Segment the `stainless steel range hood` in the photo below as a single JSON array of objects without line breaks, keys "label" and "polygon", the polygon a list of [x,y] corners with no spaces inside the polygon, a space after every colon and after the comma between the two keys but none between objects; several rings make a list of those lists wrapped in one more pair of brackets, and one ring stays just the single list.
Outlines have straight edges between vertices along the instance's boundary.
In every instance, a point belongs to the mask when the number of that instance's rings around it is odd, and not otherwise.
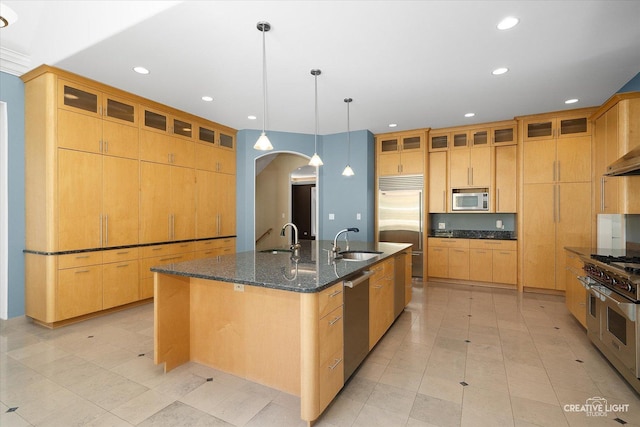
[{"label": "stainless steel range hood", "polygon": [[640,145],[630,151],[607,167],[607,173],[603,174],[606,176],[621,176],[640,175]]}]

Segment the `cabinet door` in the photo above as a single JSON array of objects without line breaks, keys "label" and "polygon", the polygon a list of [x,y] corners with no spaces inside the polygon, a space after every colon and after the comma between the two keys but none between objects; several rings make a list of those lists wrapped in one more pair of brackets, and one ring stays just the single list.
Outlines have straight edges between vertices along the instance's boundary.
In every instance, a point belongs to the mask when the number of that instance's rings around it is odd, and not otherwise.
[{"label": "cabinet door", "polygon": [[182,119],[174,117],[170,119],[171,123],[172,123],[170,129],[172,134],[177,137],[180,138],[192,140],[193,138],[193,132],[194,126],[193,124]]},{"label": "cabinet door", "polygon": [[534,119],[524,120],[524,130],[523,141],[530,141],[552,139],[555,137],[555,127],[556,123],[555,119]]},{"label": "cabinet door", "polygon": [[491,184],[491,149],[488,147],[477,147],[470,150],[470,185],[474,187],[484,187],[489,188]]},{"label": "cabinet door", "polygon": [[216,148],[212,145],[200,143],[194,144],[195,158],[195,168],[201,170],[212,171],[216,171],[217,164],[216,161],[216,156],[217,152]]},{"label": "cabinet door", "polygon": [[59,78],[58,83],[58,106],[59,108],[100,118],[101,114],[100,108],[101,104],[101,96],[100,92],[92,88],[63,80]]},{"label": "cabinet door", "polygon": [[513,213],[517,212],[517,191],[516,187],[517,175],[516,171],[517,163],[516,165],[517,146],[513,145],[501,146],[495,148],[495,212],[502,213],[502,212]]},{"label": "cabinet door", "polygon": [[236,179],[235,175],[220,174],[216,174],[216,201],[218,208],[218,236],[226,236],[235,235],[236,231]]},{"label": "cabinet door", "polygon": [[102,137],[103,143],[103,154],[113,156],[124,157],[134,159],[138,159],[139,155],[139,137],[138,128],[127,125],[124,125],[114,121],[103,121],[103,133]]},{"label": "cabinet door", "polygon": [[517,285],[517,251],[493,250],[493,283],[499,283]]},{"label": "cabinet door", "polygon": [[400,151],[400,138],[396,136],[389,136],[385,137],[380,137],[378,145],[378,154],[389,153],[394,153]]},{"label": "cabinet door", "polygon": [[391,153],[380,154],[378,157],[378,175],[381,176],[397,175],[400,174],[400,169],[401,157],[399,152],[395,152]]},{"label": "cabinet door", "polygon": [[60,270],[58,272],[58,280],[56,286],[56,321],[67,319],[102,310],[103,306],[102,269],[102,265],[96,265]]},{"label": "cabinet door", "polygon": [[405,151],[401,153],[401,174],[422,174],[424,171],[424,157],[423,152]]},{"label": "cabinet door", "polygon": [[528,184],[524,186],[523,220],[523,261],[523,287],[555,289],[555,235],[556,195],[555,184]]},{"label": "cabinet door", "polygon": [[236,175],[236,155],[235,151],[219,148],[215,148],[214,152],[216,167],[216,171],[222,173]]},{"label": "cabinet door", "polygon": [[141,120],[140,125],[141,129],[150,130],[148,131],[163,133],[168,133],[169,131],[170,124],[168,115],[164,112],[158,111],[143,107],[141,110]]},{"label": "cabinet door", "polygon": [[469,280],[470,268],[470,258],[469,249],[459,249],[453,248],[449,250],[449,254],[448,277],[454,279]]},{"label": "cabinet door", "polygon": [[101,247],[102,195],[102,155],[58,148],[58,201],[57,205],[58,229],[58,251],[85,249]]},{"label": "cabinet door", "polygon": [[183,240],[195,238],[195,218],[196,206],[195,202],[196,196],[195,177],[195,173],[194,169],[174,166],[171,169],[171,181],[170,190],[172,217],[172,240]]},{"label": "cabinet door", "polygon": [[429,246],[428,251],[428,276],[433,277],[448,278],[448,249],[441,247],[433,247]]},{"label": "cabinet door", "polygon": [[430,132],[429,137],[429,151],[435,151],[446,150],[449,148],[451,135],[448,133],[441,134],[435,133]]},{"label": "cabinet door", "polygon": [[170,163],[174,165],[191,168],[194,167],[195,159],[194,157],[195,143],[192,141],[175,137],[171,138],[170,149]]},{"label": "cabinet door", "polygon": [[526,141],[523,144],[523,180],[524,184],[550,183],[555,182],[556,141],[552,139],[544,139],[546,140]]},{"label": "cabinet door", "polygon": [[114,307],[137,301],[139,298],[139,271],[138,260],[130,260],[117,263],[111,263],[103,265],[103,309]]},{"label": "cabinet door", "polygon": [[101,153],[102,124],[102,120],[96,117],[62,109],[58,109],[58,118],[57,135],[58,147],[96,153]]},{"label": "cabinet door", "polygon": [[517,143],[516,137],[517,133],[517,125],[513,124],[515,125],[501,127],[491,128],[491,140],[492,144],[497,145],[509,145]]},{"label": "cabinet door", "polygon": [[596,157],[596,162],[601,161],[605,161],[600,169],[596,169],[597,173],[596,177],[602,177],[603,190],[601,194],[604,206],[603,213],[618,213],[619,201],[619,177],[603,177],[602,176],[607,170],[607,166],[618,159],[618,128],[619,110],[617,105],[608,111],[605,116],[605,134],[603,140],[598,139],[596,143],[604,145],[604,158]]},{"label": "cabinet door", "polygon": [[172,140],[173,138],[165,134],[152,132],[147,130],[141,130],[139,139],[140,159],[142,160],[159,163],[170,164],[171,162]]},{"label": "cabinet door", "polygon": [[218,196],[216,189],[216,172],[201,170],[196,170],[196,190],[196,226],[197,238],[204,238],[218,236],[217,230],[218,220],[217,214]]},{"label": "cabinet door", "polygon": [[235,151],[235,136],[229,133],[219,131],[218,134],[219,135],[218,146],[223,148],[230,149]]},{"label": "cabinet door", "polygon": [[474,281],[489,282],[493,282],[493,251],[488,249],[471,249],[469,252],[469,279]]},{"label": "cabinet door", "polygon": [[170,240],[170,225],[171,203],[170,197],[171,173],[171,167],[167,165],[147,162],[140,162],[140,212],[139,239],[140,243],[150,243]]},{"label": "cabinet door", "polygon": [[470,145],[473,147],[482,147],[487,146],[491,143],[490,129],[478,129],[476,130],[470,131]]},{"label": "cabinet door", "polygon": [[429,153],[429,213],[443,213],[447,212],[447,152],[445,151]]},{"label": "cabinet door", "polygon": [[138,128],[138,108],[137,104],[131,101],[121,98],[114,97],[110,95],[106,94],[102,96],[104,100],[103,113],[104,111],[103,118],[106,120],[128,125],[133,127]]},{"label": "cabinet door", "polygon": [[564,289],[564,279],[565,275],[564,270],[567,264],[565,247],[589,247],[591,243],[591,183],[570,183],[558,185],[556,190],[557,204],[556,253],[557,270],[556,274],[557,280],[557,289]]},{"label": "cabinet door", "polygon": [[140,180],[139,173],[139,162],[132,159],[104,156],[103,161],[103,247],[138,244],[139,185]]},{"label": "cabinet door", "polygon": [[557,147],[556,173],[555,174],[557,182],[587,182],[591,181],[591,136],[581,136],[583,137],[566,138],[558,140]]},{"label": "cabinet door", "polygon": [[469,149],[463,150],[451,150],[449,154],[450,156],[450,168],[449,172],[450,176],[450,184],[451,188],[458,188],[469,187],[471,180],[470,182]]}]

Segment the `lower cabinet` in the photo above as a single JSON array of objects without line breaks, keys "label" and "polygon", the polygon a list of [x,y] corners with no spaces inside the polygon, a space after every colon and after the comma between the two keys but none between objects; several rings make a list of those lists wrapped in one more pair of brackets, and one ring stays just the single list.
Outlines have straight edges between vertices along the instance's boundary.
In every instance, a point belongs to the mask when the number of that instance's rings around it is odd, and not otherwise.
[{"label": "lower cabinet", "polygon": [[582,270],[583,264],[577,255],[573,252],[565,250],[566,256],[565,285],[565,299],[566,307],[577,320],[586,328],[586,310],[587,294],[586,290],[578,280],[577,277],[583,274]]},{"label": "lower cabinet", "polygon": [[517,242],[510,240],[476,239],[428,238],[428,273],[429,277],[513,285],[517,285]]},{"label": "lower cabinet", "polygon": [[103,288],[103,309],[106,309],[134,302],[140,300],[139,293],[139,252],[138,248],[128,248],[126,249],[119,249],[103,252],[103,264],[102,268]]},{"label": "lower cabinet", "polygon": [[371,270],[374,272],[369,279],[369,350],[371,350],[384,334],[393,322],[394,318],[394,261],[392,258],[374,265]]},{"label": "lower cabinet", "polygon": [[194,242],[187,242],[185,243],[179,243],[148,246],[142,248],[140,264],[140,283],[139,290],[141,299],[150,298],[154,296],[154,289],[153,272],[149,269],[154,266],[187,261],[193,259],[193,254]]},{"label": "lower cabinet", "polygon": [[320,356],[319,375],[319,393],[320,407],[325,408],[332,401],[344,384],[343,323],[343,306],[341,305],[319,320],[319,333],[318,337],[319,341]]}]

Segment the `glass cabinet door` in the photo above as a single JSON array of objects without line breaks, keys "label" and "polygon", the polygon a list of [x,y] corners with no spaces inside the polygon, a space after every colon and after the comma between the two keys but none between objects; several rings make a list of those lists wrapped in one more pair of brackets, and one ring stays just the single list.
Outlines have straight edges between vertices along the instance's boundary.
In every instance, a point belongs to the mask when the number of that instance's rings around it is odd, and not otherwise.
[{"label": "glass cabinet door", "polygon": [[554,135],[553,120],[547,120],[549,121],[529,122],[525,124],[525,140],[540,139],[546,139],[553,138]]},{"label": "glass cabinet door", "polygon": [[516,125],[502,128],[491,128],[492,139],[492,143],[498,145],[508,145],[516,143]]},{"label": "glass cabinet door", "polygon": [[380,141],[380,152],[384,153],[395,152],[399,151],[399,140],[396,136],[391,138],[387,138]]},{"label": "glass cabinet door", "polygon": [[582,117],[578,118],[574,118],[560,119],[559,128],[559,136],[571,136],[575,134],[586,134],[589,130],[588,125],[588,121],[587,117]]},{"label": "glass cabinet door", "polygon": [[430,140],[429,151],[447,150],[449,146],[450,134],[431,134],[429,138]]},{"label": "glass cabinet door", "polygon": [[59,108],[63,108],[78,112],[80,110],[85,113],[89,113],[98,116],[100,115],[99,107],[100,105],[100,93],[97,91],[61,80],[59,82],[59,91],[60,95],[58,104]]},{"label": "glass cabinet door", "polygon": [[225,148],[234,149],[234,136],[219,132],[220,143],[219,144],[220,146]]},{"label": "glass cabinet door", "polygon": [[159,113],[146,109],[144,111],[143,126],[150,129],[158,131],[167,132],[168,128],[167,117],[165,114]]},{"label": "glass cabinet door", "polygon": [[471,136],[472,136],[471,140],[471,144],[474,146],[484,146],[489,145],[489,134],[488,130],[485,129],[483,130],[472,131]]},{"label": "glass cabinet door", "polygon": [[108,96],[105,97],[104,114],[104,118],[111,120],[122,122],[127,122],[128,124],[135,125],[137,124],[137,116],[136,111],[137,107],[135,103],[129,101]]},{"label": "glass cabinet door", "polygon": [[174,118],[173,123],[172,130],[173,128],[173,134],[184,137],[188,138],[192,138],[193,132],[192,134],[193,124]]},{"label": "glass cabinet door", "polygon": [[468,146],[469,144],[468,132],[460,132],[458,133],[454,133],[453,136],[453,148],[464,148]]},{"label": "glass cabinet door", "polygon": [[410,137],[403,137],[402,140],[402,149],[405,150],[421,150],[422,148],[422,137],[420,136],[412,136]]},{"label": "glass cabinet door", "polygon": [[211,129],[200,126],[199,125],[198,141],[213,144],[215,143],[215,131]]}]

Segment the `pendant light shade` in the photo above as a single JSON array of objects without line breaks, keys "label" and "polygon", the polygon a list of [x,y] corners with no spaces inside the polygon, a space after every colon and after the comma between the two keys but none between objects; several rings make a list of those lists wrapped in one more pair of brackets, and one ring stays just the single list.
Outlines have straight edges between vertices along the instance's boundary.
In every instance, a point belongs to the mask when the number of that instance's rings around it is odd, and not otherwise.
[{"label": "pendant light shade", "polygon": [[314,76],[315,82],[315,123],[314,146],[314,153],[312,157],[309,162],[309,166],[322,166],[323,162],[317,153],[317,148],[318,126],[318,108],[317,85],[317,76],[321,74],[321,70],[317,69],[312,69],[310,73]]},{"label": "pendant light shade", "polygon": [[263,126],[261,134],[253,148],[257,150],[265,151],[272,150],[273,147],[266,134],[265,127],[266,129],[266,118],[267,110],[266,106],[267,90],[266,65],[265,33],[269,31],[271,27],[269,23],[264,21],[257,22],[257,29],[262,32],[263,60]]},{"label": "pendant light shade", "polygon": [[347,129],[348,145],[348,149],[347,164],[342,173],[343,176],[352,176],[355,174],[353,170],[350,165],[350,108],[350,103],[352,102],[352,98],[345,98],[344,101],[347,105]]}]

